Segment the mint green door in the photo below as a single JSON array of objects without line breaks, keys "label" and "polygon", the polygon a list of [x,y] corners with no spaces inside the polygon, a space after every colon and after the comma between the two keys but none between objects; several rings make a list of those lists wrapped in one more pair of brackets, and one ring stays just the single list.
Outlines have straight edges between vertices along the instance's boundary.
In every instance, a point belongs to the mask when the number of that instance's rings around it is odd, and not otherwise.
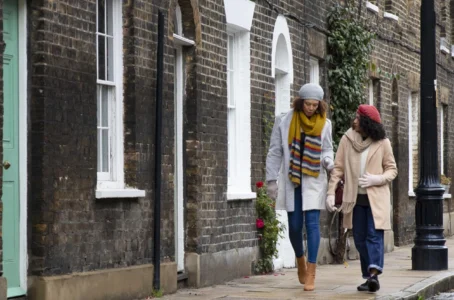
[{"label": "mint green door", "polygon": [[7,279],[8,293],[8,297],[12,297],[25,294],[20,288],[19,243],[19,167],[19,127],[19,117],[18,64],[18,0],[4,0],[3,16],[4,40],[6,44],[3,61],[4,114],[3,117],[4,122],[3,127],[3,193],[2,197],[3,207],[3,222],[2,226],[3,230],[2,234],[3,240],[3,267],[4,275]]}]

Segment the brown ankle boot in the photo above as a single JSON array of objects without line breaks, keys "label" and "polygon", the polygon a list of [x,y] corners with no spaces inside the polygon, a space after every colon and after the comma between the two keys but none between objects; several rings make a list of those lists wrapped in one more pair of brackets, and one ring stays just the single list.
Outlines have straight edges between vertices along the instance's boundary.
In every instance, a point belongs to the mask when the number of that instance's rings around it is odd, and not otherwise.
[{"label": "brown ankle boot", "polygon": [[298,273],[299,282],[304,285],[305,281],[307,272],[306,267],[307,269],[306,261],[304,255],[302,257],[296,258],[297,261]]},{"label": "brown ankle boot", "polygon": [[307,270],[306,283],[304,287],[304,290],[307,291],[313,291],[315,288],[315,282],[316,268],[316,264],[312,263],[308,263],[307,266]]}]

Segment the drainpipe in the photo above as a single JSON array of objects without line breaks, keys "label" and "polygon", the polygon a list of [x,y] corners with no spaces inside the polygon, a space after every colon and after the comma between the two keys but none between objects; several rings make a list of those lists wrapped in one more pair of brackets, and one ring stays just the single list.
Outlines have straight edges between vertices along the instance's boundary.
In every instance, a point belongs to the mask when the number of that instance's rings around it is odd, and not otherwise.
[{"label": "drainpipe", "polygon": [[161,223],[161,170],[162,152],[161,145],[162,140],[161,136],[162,132],[162,111],[163,67],[164,53],[163,55],[164,33],[164,16],[161,10],[158,13],[158,37],[157,60],[157,74],[156,97],[156,112],[155,135],[155,163],[154,174],[155,182],[154,191],[155,189],[154,198],[154,245],[153,260],[154,266],[153,287],[155,291],[160,291],[160,257],[161,237],[160,239]]}]

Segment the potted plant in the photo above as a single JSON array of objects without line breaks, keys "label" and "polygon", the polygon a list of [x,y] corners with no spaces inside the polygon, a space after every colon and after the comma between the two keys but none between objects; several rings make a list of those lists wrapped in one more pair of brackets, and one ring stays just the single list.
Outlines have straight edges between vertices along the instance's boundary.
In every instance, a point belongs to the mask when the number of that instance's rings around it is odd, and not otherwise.
[{"label": "potted plant", "polygon": [[440,180],[441,184],[445,189],[445,193],[449,193],[450,190],[451,178],[446,176],[447,175],[442,174],[440,177]]}]

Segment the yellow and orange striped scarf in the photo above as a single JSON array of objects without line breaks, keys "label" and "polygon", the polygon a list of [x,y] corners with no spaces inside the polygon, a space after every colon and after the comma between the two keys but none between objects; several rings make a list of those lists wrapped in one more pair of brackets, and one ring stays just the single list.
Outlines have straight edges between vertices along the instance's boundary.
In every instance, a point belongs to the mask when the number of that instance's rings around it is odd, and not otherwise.
[{"label": "yellow and orange striped scarf", "polygon": [[[290,152],[289,179],[298,187],[301,183],[301,174],[303,174],[317,178],[320,171],[320,165],[321,149],[322,145],[321,136],[322,131],[326,122],[326,114],[322,115],[317,113],[309,118],[301,111],[294,111],[290,125],[289,132],[288,141]],[[301,132],[303,132],[305,136],[304,141],[301,141]]]}]

